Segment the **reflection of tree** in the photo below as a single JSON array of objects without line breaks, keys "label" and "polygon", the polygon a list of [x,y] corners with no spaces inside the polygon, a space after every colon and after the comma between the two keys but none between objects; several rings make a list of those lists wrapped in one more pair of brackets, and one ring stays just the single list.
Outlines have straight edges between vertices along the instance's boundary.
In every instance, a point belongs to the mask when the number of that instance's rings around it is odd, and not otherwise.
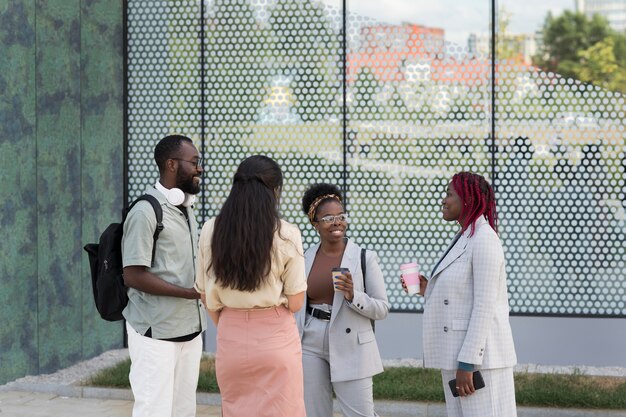
[{"label": "reflection of tree", "polygon": [[599,143],[585,144],[582,149],[582,157],[574,176],[575,181],[586,184],[588,186],[593,197],[596,202],[601,202],[609,197],[609,190],[610,186],[608,169],[604,162],[602,154],[602,145]]},{"label": "reflection of tree", "polygon": [[498,36],[497,49],[497,57],[499,61],[506,60],[521,61],[519,45],[516,45],[514,40],[508,32],[512,14],[502,6],[501,6],[499,10],[497,22],[497,32]]},{"label": "reflection of tree", "polygon": [[274,71],[279,70],[279,75],[291,77],[292,81],[291,87],[296,97],[295,109],[302,120],[320,120],[339,113],[339,103],[337,99],[340,93],[340,64],[339,37],[335,32],[321,2],[306,0],[278,0],[271,8],[268,20],[272,38],[272,53]]},{"label": "reflection of tree", "polygon": [[575,77],[574,69],[579,63],[578,52],[586,49],[606,38],[610,33],[610,29],[606,20],[597,14],[591,19],[587,18],[584,14],[565,11],[561,16],[554,18],[550,12],[545,19],[543,30],[543,40],[539,54],[535,58],[535,63],[545,70],[556,72],[564,76]]},{"label": "reflection of tree", "polygon": [[626,91],[626,37],[610,28],[609,24],[600,14],[589,18],[583,14],[566,11],[560,16],[554,17],[549,13],[545,20],[543,28],[543,42],[539,52],[533,59],[534,63],[546,71],[551,71],[567,77],[579,79],[606,88],[622,91]]},{"label": "reflection of tree", "polygon": [[376,95],[381,88],[381,84],[376,78],[370,68],[362,66],[359,70],[354,84],[350,115],[353,120],[366,120],[379,119],[382,112],[382,110],[376,101]]},{"label": "reflection of tree", "polygon": [[385,105],[384,119],[389,120],[404,120],[408,111],[408,110],[397,88],[394,87],[390,89],[390,96],[388,100]]},{"label": "reflection of tree", "polygon": [[247,0],[215,0],[209,12],[206,34],[207,38],[205,55],[206,61],[207,92],[206,101],[212,124],[221,124],[225,122],[246,123],[254,120],[265,93],[266,73],[263,69],[265,60],[265,49],[267,34],[255,17],[254,10]]},{"label": "reflection of tree", "polygon": [[626,91],[626,72],[620,69],[614,52],[615,42],[613,38],[609,37],[593,45],[588,49],[578,52],[578,55],[581,59],[581,66],[578,71],[578,76],[581,81],[588,82],[612,90]]}]

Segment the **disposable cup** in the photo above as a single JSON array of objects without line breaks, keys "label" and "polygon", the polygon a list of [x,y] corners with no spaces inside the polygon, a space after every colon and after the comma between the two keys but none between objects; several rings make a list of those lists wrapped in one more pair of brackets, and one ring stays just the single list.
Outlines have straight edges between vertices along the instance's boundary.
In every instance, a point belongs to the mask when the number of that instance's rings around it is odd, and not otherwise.
[{"label": "disposable cup", "polygon": [[400,269],[401,275],[405,283],[409,295],[418,294],[420,289],[419,267],[418,263],[411,263],[401,264]]},{"label": "disposable cup", "polygon": [[339,280],[339,276],[345,273],[345,272],[349,272],[349,268],[336,267],[332,269],[332,271],[333,287],[335,291],[341,291],[336,288],[336,285]]}]

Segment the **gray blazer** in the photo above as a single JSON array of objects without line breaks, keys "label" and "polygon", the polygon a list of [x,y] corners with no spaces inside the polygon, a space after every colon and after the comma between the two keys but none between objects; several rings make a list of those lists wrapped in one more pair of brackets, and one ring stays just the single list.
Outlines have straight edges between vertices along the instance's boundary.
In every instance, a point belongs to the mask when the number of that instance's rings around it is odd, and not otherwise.
[{"label": "gray blazer", "polygon": [[504,255],[499,237],[482,216],[475,222],[475,234],[470,237],[471,226],[448,251],[433,272],[426,289],[423,322],[424,364],[426,367],[453,370],[457,368],[459,361],[474,364],[483,369],[510,367],[516,365],[516,355],[509,320],[509,309]]},{"label": "gray blazer", "polygon": [[[370,377],[383,371],[383,367],[374,333],[370,320],[381,320],[387,316],[389,308],[383,276],[375,253],[371,251],[366,251],[366,284],[367,294],[363,290],[363,279],[361,265],[361,248],[357,245],[348,240],[340,266],[349,268],[353,278],[354,296],[352,303],[346,301],[342,292],[336,292],[334,296],[329,332],[329,345],[330,373],[332,382],[345,381]],[[305,271],[308,278],[316,254],[319,248],[319,243],[305,251]],[[307,301],[302,309],[295,314],[296,320],[301,339],[305,325]]]}]

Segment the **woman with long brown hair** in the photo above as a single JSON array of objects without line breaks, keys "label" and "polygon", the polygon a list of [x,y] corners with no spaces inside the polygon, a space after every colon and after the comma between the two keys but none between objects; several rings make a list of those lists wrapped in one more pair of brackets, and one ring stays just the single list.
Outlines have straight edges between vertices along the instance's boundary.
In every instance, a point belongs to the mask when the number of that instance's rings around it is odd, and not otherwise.
[{"label": "woman with long brown hair", "polygon": [[283,178],[279,165],[267,156],[255,155],[244,160],[238,167],[229,196],[217,217],[208,221],[202,228],[199,247],[196,289],[201,293],[210,317],[217,327],[216,373],[222,401],[223,417],[242,416],[305,417],[301,348],[293,313],[303,306],[306,286],[301,235],[297,227],[279,218],[278,208]]}]

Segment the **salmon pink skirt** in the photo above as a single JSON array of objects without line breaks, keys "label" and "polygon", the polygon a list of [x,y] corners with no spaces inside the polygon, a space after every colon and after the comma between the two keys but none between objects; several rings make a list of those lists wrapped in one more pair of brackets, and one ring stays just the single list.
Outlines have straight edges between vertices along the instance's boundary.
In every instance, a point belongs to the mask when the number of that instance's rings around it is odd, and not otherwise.
[{"label": "salmon pink skirt", "polygon": [[216,373],[221,396],[223,417],[306,417],[303,395],[303,380],[301,344],[293,314],[284,305],[268,309],[244,310],[225,308],[220,313],[217,331]]}]

